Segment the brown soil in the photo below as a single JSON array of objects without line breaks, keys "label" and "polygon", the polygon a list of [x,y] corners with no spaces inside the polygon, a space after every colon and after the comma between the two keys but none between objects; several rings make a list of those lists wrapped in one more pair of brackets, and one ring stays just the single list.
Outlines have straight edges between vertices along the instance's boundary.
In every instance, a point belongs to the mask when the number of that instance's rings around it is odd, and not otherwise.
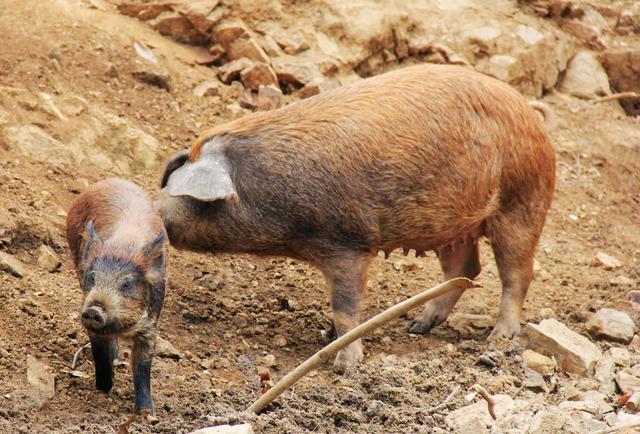
[{"label": "brown soil", "polygon": [[[488,329],[462,335],[444,324],[425,337],[407,335],[410,317],[390,324],[365,339],[366,363],[341,375],[333,372],[329,364],[302,380],[258,417],[241,413],[260,393],[255,368],[256,359],[272,353],[278,363],[271,375],[277,380],[328,342],[322,332],[330,329],[330,315],[323,280],[318,271],[289,259],[199,255],[171,250],[170,281],[160,332],[184,354],[180,360],[156,357],[152,370],[157,423],[134,421],[130,432],[184,432],[214,424],[250,421],[258,432],[430,432],[433,427],[444,427],[444,412],[430,414],[429,409],[443,400],[459,384],[465,389],[478,382],[493,393],[515,394],[521,385],[522,371],[518,358],[524,347],[520,338],[507,342],[487,343]],[[215,75],[205,66],[188,66],[182,59],[192,53],[155,33],[144,24],[109,10],[94,9],[92,1],[11,1],[0,4],[0,129],[8,125],[36,125],[63,143],[91,128],[87,116],[106,110],[158,139],[161,155],[156,167],[127,174],[151,193],[157,190],[161,161],[190,143],[203,128],[230,119],[225,103],[234,100],[233,86],[215,102],[192,95],[193,86]],[[15,255],[30,267],[24,279],[0,272],[0,432],[115,432],[133,411],[133,388],[128,365],[118,368],[114,389],[109,396],[94,390],[89,351],[82,353],[79,370],[90,375],[76,379],[67,373],[75,351],[88,341],[78,319],[81,295],[64,240],[64,212],[74,197],[70,187],[80,176],[92,182],[118,173],[58,158],[37,159],[24,156],[0,140],[0,219],[9,229],[0,233],[0,249]],[[553,308],[556,318],[582,333],[589,313],[606,305],[640,316],[631,307],[626,293],[640,284],[640,137],[638,119],[626,117],[615,102],[596,105],[554,93],[545,98],[561,119],[552,136],[558,153],[558,189],[537,256],[542,270],[530,289],[524,315],[527,322],[539,321],[541,308]],[[440,281],[441,276],[434,254],[420,260],[395,253],[386,261],[381,255],[372,266],[364,314],[366,318]],[[173,75],[171,92],[138,82],[129,73],[135,68],[132,35],[143,35],[162,55]],[[483,287],[465,294],[455,311],[487,310],[495,319],[501,288],[489,246],[483,242]],[[27,353],[45,361],[57,371],[56,396],[41,409],[25,378]],[[42,107],[41,91],[59,97],[76,94],[89,103],[84,113],[62,120]],[[36,265],[36,250],[42,243],[52,246],[64,261],[59,271],[51,274]],[[591,264],[599,250],[621,259],[624,267],[608,271]],[[635,287],[611,285],[610,280],[621,274],[634,280]],[[486,352],[495,352],[496,366],[489,367],[477,361]],[[109,63],[117,67],[118,80],[110,79],[103,74]],[[550,404],[562,399],[560,388],[543,398]],[[452,400],[450,409],[466,405],[463,392]],[[281,348],[272,343],[276,334],[286,337],[287,345]],[[197,280],[207,272],[214,276],[214,285]],[[523,390],[519,396],[538,401],[535,392]],[[200,366],[205,359],[214,361],[209,370]],[[561,373],[560,381],[572,381]]]}]

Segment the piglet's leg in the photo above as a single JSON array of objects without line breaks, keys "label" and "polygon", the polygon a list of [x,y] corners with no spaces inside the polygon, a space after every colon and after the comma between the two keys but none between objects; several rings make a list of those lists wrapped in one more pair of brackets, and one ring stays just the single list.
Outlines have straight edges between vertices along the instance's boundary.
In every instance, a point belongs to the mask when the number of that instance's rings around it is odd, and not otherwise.
[{"label": "piglet's leg", "polygon": [[118,356],[118,348],[116,338],[110,338],[100,337],[90,333],[90,339],[95,368],[95,374],[96,388],[101,391],[108,393],[111,389],[113,384],[113,362]]},{"label": "piglet's leg", "polygon": [[[326,259],[321,266],[329,286],[330,292],[331,305],[333,312],[335,329],[339,338],[360,324],[360,303],[366,289],[368,267],[372,258],[372,254],[359,252],[341,252]],[[336,368],[343,369],[361,362],[363,358],[363,347],[361,340],[357,340],[338,352],[334,364]]]},{"label": "piglet's leg", "polygon": [[132,357],[132,366],[134,383],[135,401],[135,411],[139,414],[144,410],[153,414],[153,409],[151,389],[151,368],[153,356],[155,349],[155,337],[151,337],[144,335],[139,335],[134,338]]}]

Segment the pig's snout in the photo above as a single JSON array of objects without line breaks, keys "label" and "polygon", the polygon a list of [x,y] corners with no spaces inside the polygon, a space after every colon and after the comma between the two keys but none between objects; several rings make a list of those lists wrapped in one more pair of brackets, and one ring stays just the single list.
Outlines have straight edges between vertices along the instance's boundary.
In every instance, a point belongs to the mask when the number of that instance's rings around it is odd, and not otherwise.
[{"label": "pig's snout", "polygon": [[106,316],[104,311],[102,307],[94,305],[89,307],[81,313],[81,321],[84,326],[89,329],[98,330],[102,328],[106,325]]}]

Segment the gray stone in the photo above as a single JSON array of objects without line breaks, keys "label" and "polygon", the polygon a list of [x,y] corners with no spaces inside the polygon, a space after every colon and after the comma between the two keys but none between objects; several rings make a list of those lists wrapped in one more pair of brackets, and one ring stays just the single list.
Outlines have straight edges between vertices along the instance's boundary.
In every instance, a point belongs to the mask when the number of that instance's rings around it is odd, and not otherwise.
[{"label": "gray stone", "polygon": [[624,312],[608,308],[604,308],[599,310],[591,317],[586,326],[590,334],[597,338],[602,338],[614,341],[626,343],[630,342],[634,335],[636,327],[632,319]]},{"label": "gray stone", "polygon": [[595,367],[595,373],[594,378],[599,381],[600,385],[599,392],[606,394],[610,394],[615,392],[615,363],[613,359],[610,355],[606,355],[598,361]]},{"label": "gray stone", "polygon": [[569,329],[565,325],[554,319],[545,319],[537,325],[531,323],[527,324],[525,332],[529,347],[534,350],[541,353],[555,358],[560,368],[571,373],[582,375],[590,375],[593,371],[597,361],[602,358],[602,354],[599,348],[585,337]]}]

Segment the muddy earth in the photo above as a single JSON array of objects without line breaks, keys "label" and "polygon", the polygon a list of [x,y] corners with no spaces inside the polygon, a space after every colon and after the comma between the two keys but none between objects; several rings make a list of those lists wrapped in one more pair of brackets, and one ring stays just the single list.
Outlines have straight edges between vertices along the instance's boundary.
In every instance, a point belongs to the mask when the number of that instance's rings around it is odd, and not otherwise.
[{"label": "muddy earth", "polygon": [[[593,432],[638,424],[632,393],[640,388],[640,338],[634,335],[640,312],[640,99],[600,100],[610,94],[640,91],[640,9],[633,1],[497,0],[416,1],[332,0],[211,0],[163,2],[104,0],[3,0],[0,4],[0,354],[0,431],[79,433],[188,432],[212,425],[250,423],[255,432]],[[327,364],[312,372],[257,416],[243,412],[262,392],[257,369],[266,369],[275,382],[330,340],[330,312],[322,275],[306,265],[289,259],[200,255],[170,250],[170,281],[159,333],[173,346],[154,358],[152,377],[155,417],[134,419],[129,347],[124,343],[111,394],[95,391],[88,338],[79,321],[81,294],[64,237],[65,213],[74,197],[92,183],[112,175],[134,180],[153,196],[158,190],[163,161],[188,145],[206,128],[260,110],[271,109],[368,76],[422,62],[461,64],[508,82],[532,100],[541,99],[555,111],[559,121],[551,134],[557,153],[557,190],[537,254],[535,277],[523,311],[526,323],[552,322],[568,328],[572,339],[592,349],[592,361],[567,360],[570,343],[539,345],[526,332],[516,339],[490,342],[486,339],[496,318],[501,288],[489,243],[482,241],[482,288],[467,291],[449,321],[423,337],[406,333],[415,311],[365,337],[366,362],[339,375]],[[441,273],[433,252],[421,259],[395,252],[386,261],[381,254],[372,265],[363,316],[369,317],[441,281]],[[489,416],[486,402],[472,388],[479,383],[496,399],[496,421]],[[606,331],[622,315],[623,336]],[[528,347],[551,358],[534,365]]]}]

